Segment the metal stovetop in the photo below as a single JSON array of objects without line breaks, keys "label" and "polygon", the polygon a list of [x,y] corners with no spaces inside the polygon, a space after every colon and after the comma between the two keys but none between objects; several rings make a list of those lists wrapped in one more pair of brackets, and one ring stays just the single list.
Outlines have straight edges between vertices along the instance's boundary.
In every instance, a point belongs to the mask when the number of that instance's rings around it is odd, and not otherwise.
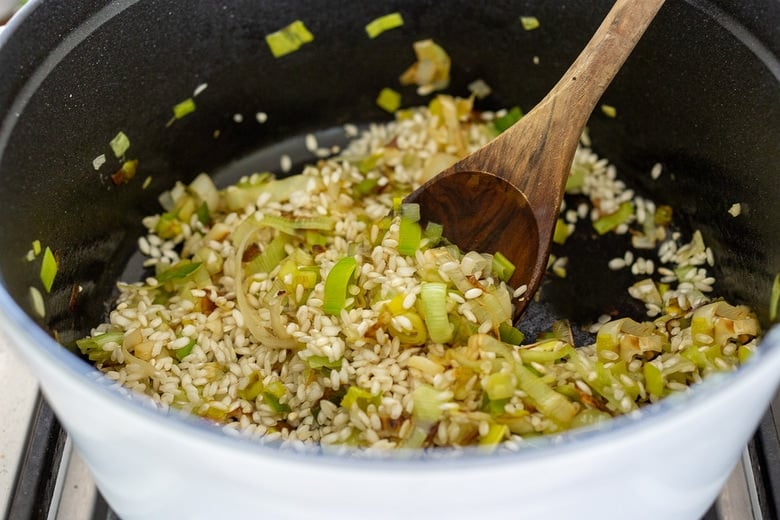
[{"label": "metal stovetop", "polygon": [[[97,490],[85,465],[39,392],[31,375],[0,338],[0,377],[4,391],[0,393],[0,473],[0,509],[8,520],[46,519],[51,520],[115,520],[119,518],[110,508]],[[780,397],[773,404],[735,468],[720,495],[702,520],[769,520],[778,518],[780,497]]]}]

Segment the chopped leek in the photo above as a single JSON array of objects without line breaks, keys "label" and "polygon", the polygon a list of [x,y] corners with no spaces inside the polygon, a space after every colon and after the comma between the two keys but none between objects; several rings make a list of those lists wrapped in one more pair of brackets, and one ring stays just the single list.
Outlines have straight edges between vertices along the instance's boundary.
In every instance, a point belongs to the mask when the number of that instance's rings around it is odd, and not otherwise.
[{"label": "chopped leek", "polygon": [[163,284],[172,281],[187,278],[200,268],[202,264],[199,262],[192,262],[188,260],[183,260],[161,272],[156,276],[158,283]]},{"label": "chopped leek", "polygon": [[665,386],[664,378],[662,372],[655,364],[649,362],[644,364],[643,368],[643,372],[645,380],[645,387],[650,394],[659,397],[663,397]]},{"label": "chopped leek", "polygon": [[43,257],[40,270],[40,279],[46,292],[48,293],[52,290],[53,283],[58,271],[58,262],[52,250],[47,246],[44,251]]},{"label": "chopped leek", "polygon": [[413,256],[420,247],[420,243],[422,238],[422,229],[419,223],[411,218],[409,218],[402,216],[400,221],[398,250],[400,254],[407,256]]},{"label": "chopped leek", "polygon": [[770,299],[769,312],[769,318],[770,322],[774,322],[777,320],[778,312],[778,304],[780,301],[780,274],[775,276],[771,291]]},{"label": "chopped leek", "polygon": [[438,390],[427,384],[422,384],[412,391],[413,405],[413,419],[420,425],[427,426],[435,423],[442,419],[444,413],[442,405],[451,399],[449,392]]},{"label": "chopped leek", "polygon": [[509,433],[509,427],[504,424],[491,423],[486,435],[480,438],[479,445],[483,447],[496,445],[508,437]]},{"label": "chopped leek", "polygon": [[500,117],[496,118],[493,122],[493,126],[497,133],[501,133],[508,129],[511,126],[522,118],[523,114],[522,110],[517,106],[511,108],[508,112]]},{"label": "chopped leek", "polygon": [[335,370],[340,370],[342,366],[342,359],[340,358],[333,361],[329,360],[326,356],[321,356],[315,355],[307,358],[306,361],[307,365],[312,369],[316,370],[320,369]]},{"label": "chopped leek", "polygon": [[265,248],[261,253],[245,264],[244,269],[247,275],[251,275],[259,273],[266,273],[270,272],[279,265],[286,255],[285,248],[287,240],[284,236],[280,234],[275,237]]},{"label": "chopped leek", "polygon": [[364,410],[371,404],[378,406],[381,402],[381,395],[375,395],[364,389],[353,385],[349,387],[340,404],[343,408],[349,409],[356,404],[360,409]]},{"label": "chopped leek", "polygon": [[357,260],[353,257],[344,257],[335,264],[327,275],[325,282],[323,302],[323,309],[327,314],[338,315],[345,306],[347,297],[347,291],[357,267]]},{"label": "chopped leek", "polygon": [[569,401],[566,397],[552,389],[549,385],[522,364],[516,364],[515,367],[519,388],[528,394],[531,399],[535,402],[539,410],[549,417],[560,426],[566,426],[570,424],[577,412],[577,407]]},{"label": "chopped leek", "polygon": [[564,244],[570,235],[570,232],[567,224],[564,219],[559,218],[556,222],[553,237],[553,242],[560,245]]},{"label": "chopped leek", "polygon": [[286,390],[280,381],[275,381],[268,386],[262,393],[264,402],[276,413],[288,413],[292,411],[289,405],[281,402],[281,398],[286,394]]},{"label": "chopped leek", "polygon": [[495,252],[492,258],[492,271],[501,281],[508,282],[514,273],[515,267],[513,263],[500,252]]},{"label": "chopped leek", "polygon": [[504,322],[499,325],[499,333],[501,341],[507,343],[511,345],[520,345],[524,341],[525,337],[523,333],[518,329],[510,324]]},{"label": "chopped leek", "polygon": [[116,157],[121,159],[125,154],[129,148],[130,144],[130,141],[126,134],[125,135],[121,130],[109,143],[112,150]]},{"label": "chopped leek", "polygon": [[442,282],[424,282],[421,287],[420,294],[425,322],[431,342],[440,343],[448,343],[452,338],[453,332],[453,328],[447,316],[447,306],[446,302],[447,294],[447,285]]},{"label": "chopped leek", "polygon": [[183,347],[174,350],[175,357],[180,361],[181,361],[191,353],[194,347],[197,343],[195,339],[191,339],[189,343]]},{"label": "chopped leek", "polygon": [[402,26],[404,22],[401,14],[397,12],[394,12],[377,18],[368,23],[365,28],[369,38],[375,38],[384,32],[397,28]]},{"label": "chopped leek", "polygon": [[297,20],[280,30],[266,35],[266,42],[275,58],[281,57],[296,51],[303,45],[312,41],[314,38],[301,20]]},{"label": "chopped leek", "polygon": [[630,202],[623,202],[615,213],[603,216],[593,222],[593,227],[597,232],[598,234],[602,235],[616,228],[620,225],[629,221],[629,220],[634,214],[634,205]]},{"label": "chopped leek", "polygon": [[381,90],[376,99],[376,103],[379,107],[388,112],[393,113],[399,109],[401,105],[401,94],[393,89],[386,87]]},{"label": "chopped leek", "polygon": [[102,348],[109,343],[114,343],[121,344],[124,338],[124,333],[120,331],[108,332],[77,340],[76,343],[82,354],[87,356],[92,362],[104,362],[110,359],[111,353]]},{"label": "chopped leek", "polygon": [[488,396],[492,400],[497,400],[509,398],[513,396],[517,385],[517,381],[514,374],[506,372],[497,372],[486,377],[483,387]]},{"label": "chopped leek", "polygon": [[173,108],[173,117],[177,120],[182,118],[192,113],[196,110],[196,106],[193,98],[189,98],[177,104]]},{"label": "chopped leek", "polygon": [[617,115],[617,109],[613,106],[605,104],[602,104],[600,108],[603,114],[610,118],[615,118]]},{"label": "chopped leek", "polygon": [[521,16],[520,19],[521,24],[525,31],[530,31],[536,29],[540,27],[540,23],[538,19],[533,16]]},{"label": "chopped leek", "polygon": [[429,221],[426,225],[423,231],[423,236],[429,240],[429,245],[433,246],[437,245],[443,236],[443,225]]},{"label": "chopped leek", "polygon": [[424,95],[436,90],[444,89],[449,85],[451,61],[449,56],[444,49],[432,41],[428,39],[415,42],[413,47],[418,60],[402,74],[399,79],[402,85],[417,84],[420,88],[417,93]]}]

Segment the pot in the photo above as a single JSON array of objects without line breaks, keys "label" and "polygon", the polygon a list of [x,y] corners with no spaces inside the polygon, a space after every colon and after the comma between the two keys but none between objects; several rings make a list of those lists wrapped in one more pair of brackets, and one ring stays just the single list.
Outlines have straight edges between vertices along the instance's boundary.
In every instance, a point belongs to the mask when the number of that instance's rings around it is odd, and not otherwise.
[{"label": "pot", "polygon": [[[174,412],[162,413],[144,398],[114,387],[93,367],[65,347],[101,321],[115,292],[116,279],[137,279],[142,272],[134,252],[143,216],[157,212],[157,194],[206,170],[225,182],[257,169],[279,170],[278,157],[287,152],[297,165],[313,159],[302,144],[304,133],[315,132],[321,143],[336,143],[341,125],[388,119],[375,103],[376,95],[413,61],[411,42],[430,36],[449,52],[454,66],[449,92],[466,96],[468,83],[482,77],[494,90],[485,108],[519,105],[528,111],[547,92],[582,48],[610,7],[610,1],[410,1],[377,2],[305,0],[289,3],[136,0],[31,1],[0,35],[0,214],[1,329],[41,381],[42,390],[84,458],[108,503],[124,519],[226,516],[275,518],[324,517],[424,518],[511,515],[517,518],[697,518],[711,505],[777,389],[780,378],[780,330],[771,327],[768,306],[773,277],[780,271],[779,225],[775,210],[780,194],[780,43],[776,29],[780,14],[777,1],[668,1],[604,97],[621,111],[616,120],[594,115],[588,127],[597,151],[614,162],[636,188],[674,207],[683,224],[700,230],[717,257],[717,293],[755,308],[767,332],[757,353],[735,372],[712,377],[689,391],[601,425],[539,440],[514,454],[465,453],[456,457],[374,458],[284,449],[230,436],[206,422]],[[546,284],[543,303],[532,308],[521,324],[529,334],[544,328],[560,314],[585,324],[611,305],[631,308],[618,275],[596,275],[613,252],[581,243],[571,254],[584,259],[566,281]],[[115,185],[92,166],[94,158],[112,153],[108,143],[120,131],[131,137],[132,150],[150,181]],[[38,265],[24,259],[34,239],[58,252],[60,267],[50,293],[44,293],[45,316],[37,313],[28,288],[40,285]],[[270,53],[263,36],[300,19],[315,39],[278,60]],[[364,25],[393,10],[403,14],[404,26],[373,39],[367,38]],[[171,123],[171,108],[201,85],[196,114]],[[520,15],[535,15],[542,23],[536,31],[524,31],[517,20]],[[659,160],[671,174],[654,183],[646,173]],[[411,88],[404,91],[406,105],[426,104]],[[727,213],[733,203],[742,203],[739,218]],[[261,112],[269,116],[263,125],[254,119]]]}]

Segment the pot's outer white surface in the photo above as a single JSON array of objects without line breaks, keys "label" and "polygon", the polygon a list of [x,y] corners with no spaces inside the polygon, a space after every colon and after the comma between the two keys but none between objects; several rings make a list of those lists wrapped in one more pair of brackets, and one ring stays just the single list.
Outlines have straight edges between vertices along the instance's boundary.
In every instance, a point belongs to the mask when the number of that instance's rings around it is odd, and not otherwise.
[{"label": "pot's outer white surface", "polygon": [[236,518],[303,518],[315,514],[319,518],[469,518],[511,514],[513,518],[646,519],[697,519],[710,507],[774,395],[780,378],[780,329],[768,334],[755,357],[736,373],[711,379],[688,395],[645,408],[640,417],[624,417],[610,422],[601,432],[578,432],[521,452],[500,457],[470,456],[446,460],[362,460],[285,452],[227,436],[181,417],[166,417],[98,382],[103,377],[52,341],[23,314],[3,290],[0,294],[0,323],[21,356],[27,361],[41,382],[44,393],[90,467],[98,485],[113,509],[125,520],[157,518],[201,518],[231,515]]}]

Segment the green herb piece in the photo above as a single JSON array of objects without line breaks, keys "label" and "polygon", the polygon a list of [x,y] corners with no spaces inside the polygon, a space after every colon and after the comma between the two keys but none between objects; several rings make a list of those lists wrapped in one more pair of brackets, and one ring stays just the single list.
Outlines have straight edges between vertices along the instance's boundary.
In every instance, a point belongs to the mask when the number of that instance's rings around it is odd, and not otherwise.
[{"label": "green herb piece", "polygon": [[390,88],[384,87],[380,92],[376,100],[377,105],[384,110],[390,113],[394,113],[400,108],[402,99],[400,93]]},{"label": "green herb piece", "polygon": [[41,253],[42,249],[42,246],[40,240],[35,239],[32,243],[32,250],[35,256],[37,256]]},{"label": "green herb piece", "polygon": [[533,16],[521,16],[520,19],[521,24],[525,31],[530,31],[536,29],[540,27],[540,23],[538,19]]},{"label": "green herb piece", "polygon": [[125,135],[121,130],[109,143],[112,150],[114,154],[117,158],[123,158],[128,149],[130,145],[130,141],[126,134]]},{"label": "green herb piece", "polygon": [[297,20],[280,30],[266,35],[265,39],[274,57],[278,58],[296,51],[303,45],[312,41],[314,38],[301,20]]},{"label": "green herb piece", "polygon": [[53,283],[58,271],[58,265],[57,260],[51,249],[47,246],[44,252],[40,272],[40,279],[46,292],[50,293]]},{"label": "green herb piece", "polygon": [[335,264],[326,277],[323,298],[323,311],[332,315],[338,315],[345,306],[347,297],[347,293],[349,286],[357,267],[357,260],[353,257],[344,257]]},{"label": "green herb piece", "polygon": [[397,12],[394,12],[377,18],[368,23],[365,28],[369,38],[375,38],[384,32],[397,28],[402,26],[404,22],[401,14]]},{"label": "green herb piece", "polygon": [[770,322],[774,322],[777,320],[778,312],[778,305],[780,301],[780,274],[776,275],[772,286],[770,298],[769,314],[769,318]]}]

